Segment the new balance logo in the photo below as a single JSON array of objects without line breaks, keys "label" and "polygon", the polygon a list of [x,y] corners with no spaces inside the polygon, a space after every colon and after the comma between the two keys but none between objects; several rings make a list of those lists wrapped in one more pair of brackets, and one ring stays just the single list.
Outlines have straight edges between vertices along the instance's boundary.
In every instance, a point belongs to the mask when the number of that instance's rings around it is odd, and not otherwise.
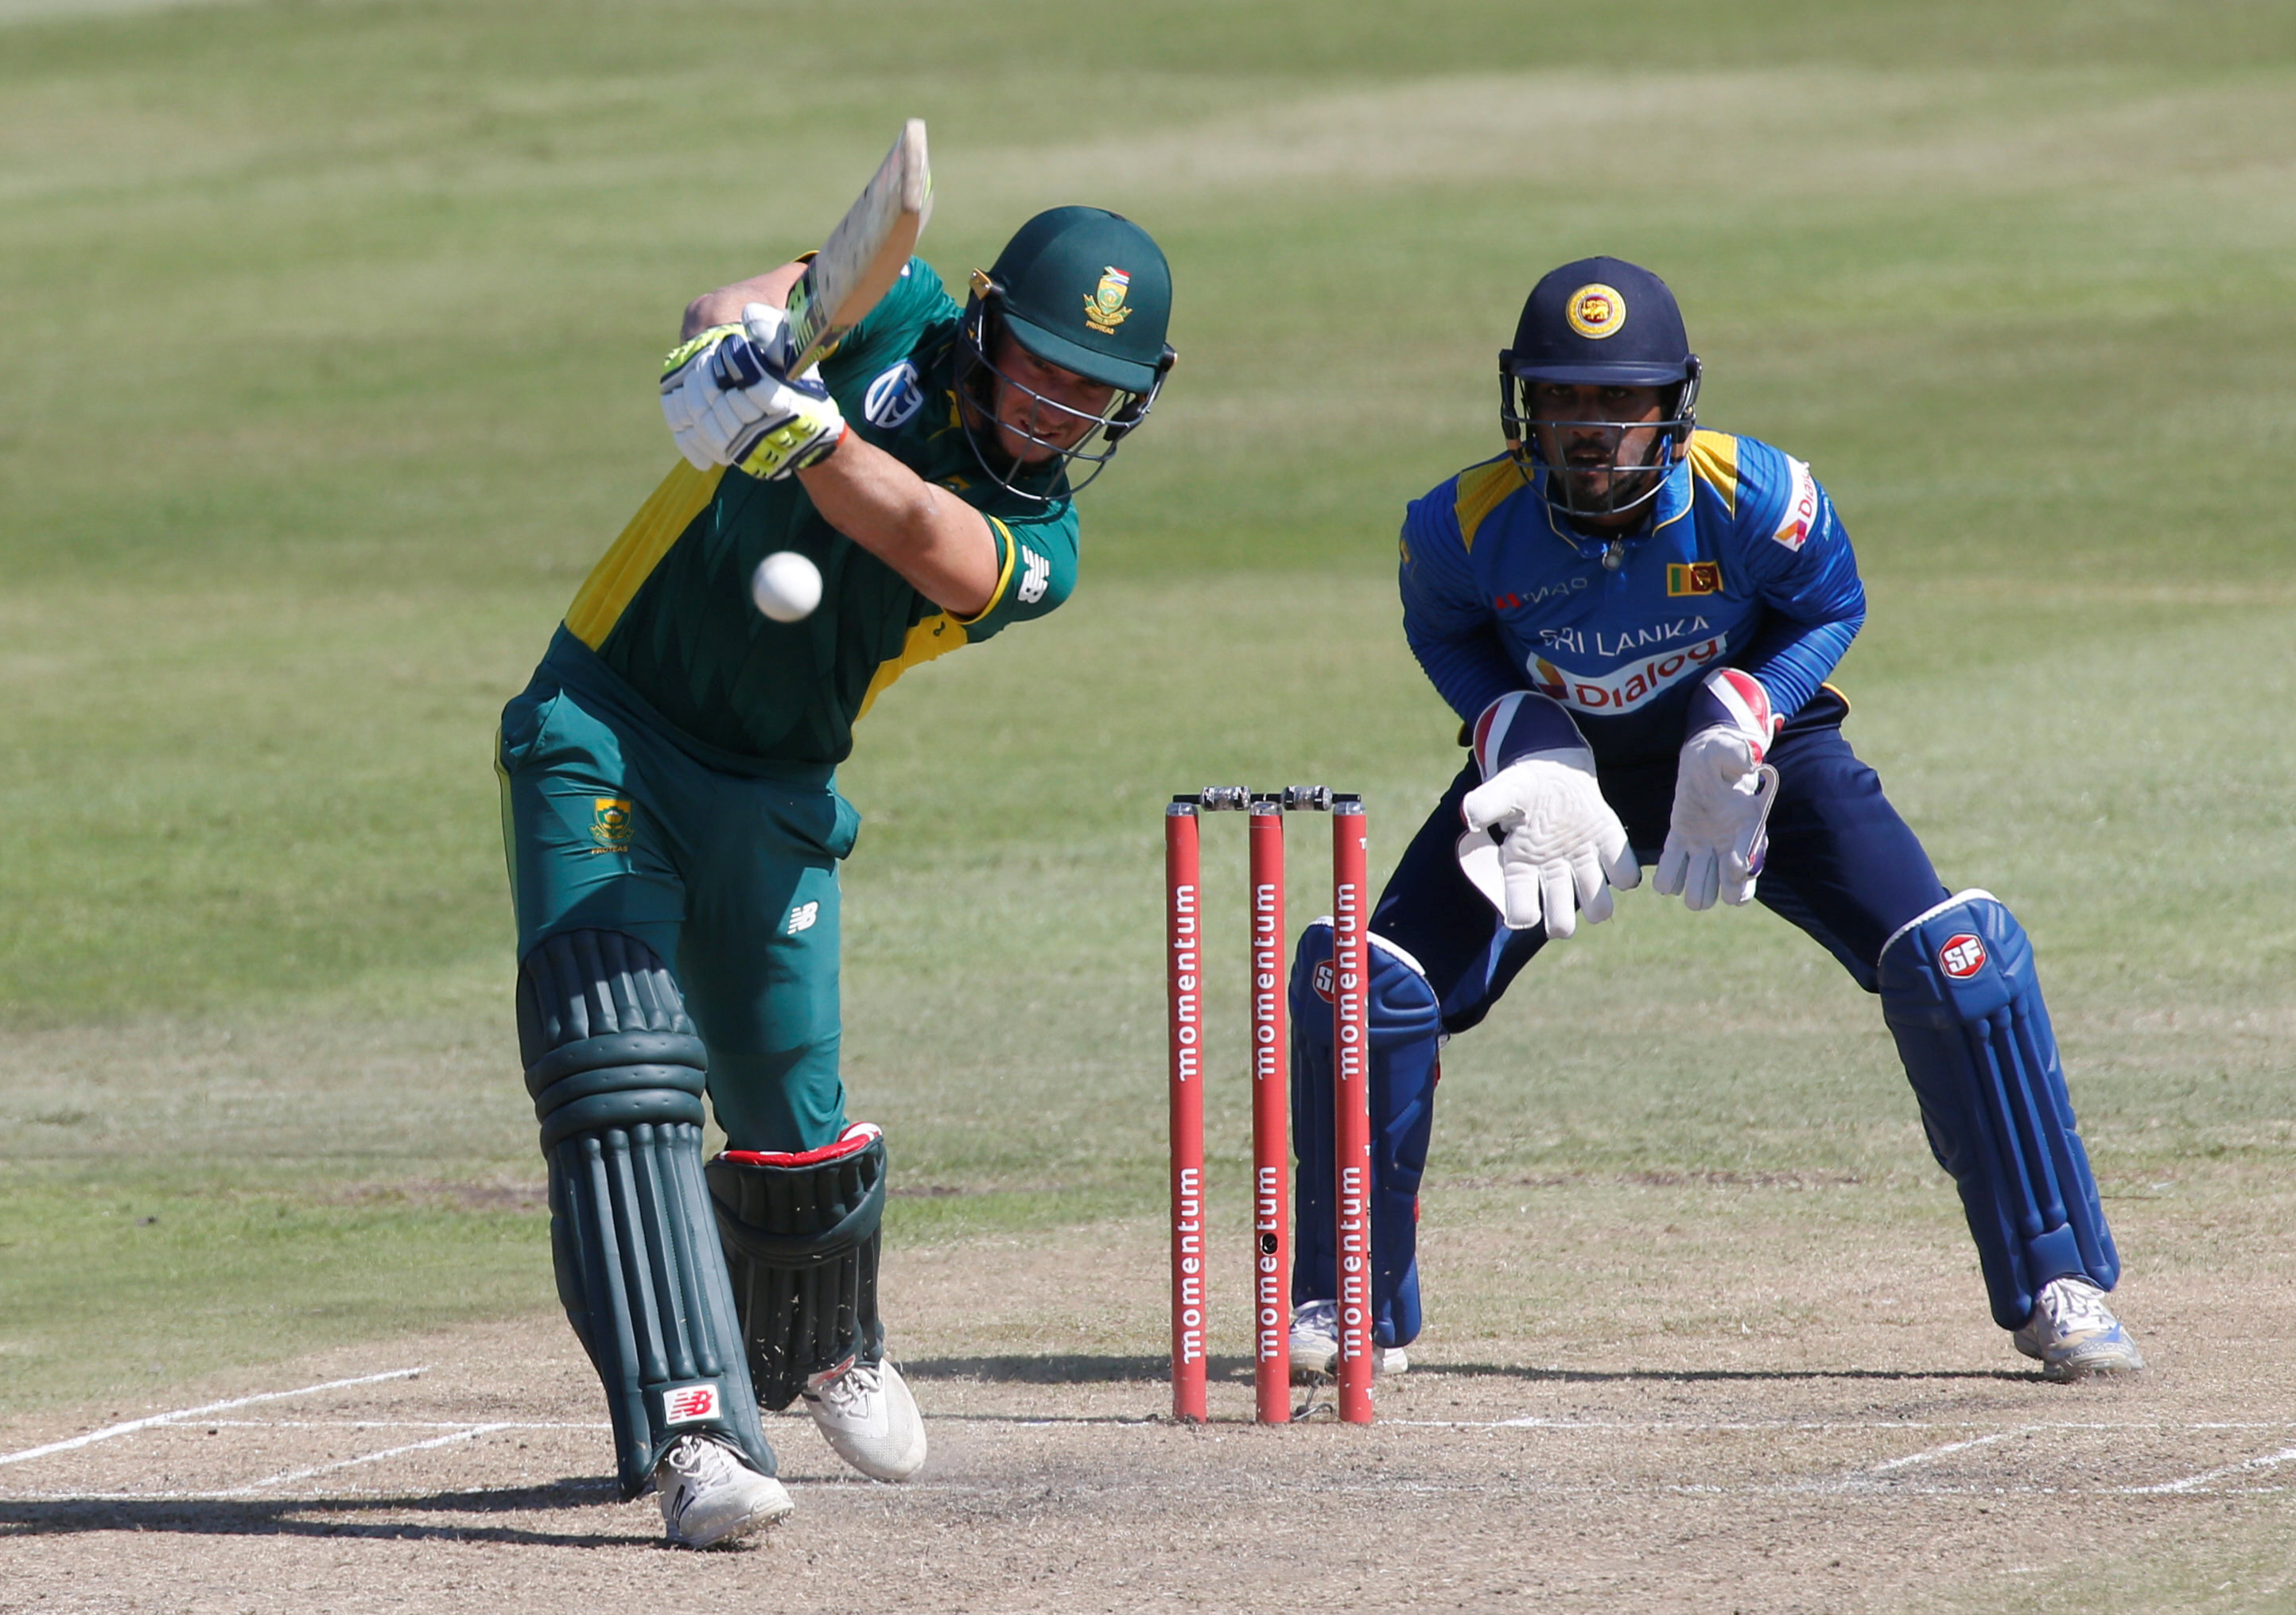
[{"label": "new balance logo", "polygon": [[664,1393],[664,1424],[671,1426],[715,1419],[719,1412],[718,1388],[713,1382],[676,1388]]},{"label": "new balance logo", "polygon": [[820,905],[817,900],[798,905],[791,909],[788,916],[786,928],[789,934],[796,934],[810,929],[817,922]]},{"label": "new balance logo", "polygon": [[1043,597],[1048,587],[1051,577],[1051,565],[1048,560],[1022,546],[1021,550],[1023,574],[1017,591],[1017,599],[1022,604],[1033,604]]}]

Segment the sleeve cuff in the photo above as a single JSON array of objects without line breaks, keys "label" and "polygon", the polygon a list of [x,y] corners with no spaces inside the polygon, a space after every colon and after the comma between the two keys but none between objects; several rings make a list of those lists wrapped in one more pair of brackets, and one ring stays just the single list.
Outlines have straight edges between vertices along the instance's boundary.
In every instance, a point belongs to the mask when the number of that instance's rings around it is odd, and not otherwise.
[{"label": "sleeve cuff", "polygon": [[958,626],[969,627],[985,619],[1004,602],[1010,589],[1018,547],[1009,529],[997,517],[983,514],[1000,552],[1000,566],[996,582],[988,601],[978,612],[969,616],[956,613],[950,614]]}]

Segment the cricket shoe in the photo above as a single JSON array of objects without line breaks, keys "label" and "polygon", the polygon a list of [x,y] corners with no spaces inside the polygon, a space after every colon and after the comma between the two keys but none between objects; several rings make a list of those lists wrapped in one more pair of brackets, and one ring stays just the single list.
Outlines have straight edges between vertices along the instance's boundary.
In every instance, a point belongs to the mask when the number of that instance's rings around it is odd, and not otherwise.
[{"label": "cricket shoe", "polygon": [[2069,1382],[2094,1376],[2142,1372],[2145,1364],[2134,1340],[2108,1307],[2103,1291],[2085,1279],[2068,1276],[2053,1281],[2041,1288],[2030,1319],[2012,1335],[2018,1351],[2040,1361],[2045,1378]]},{"label": "cricket shoe", "polygon": [[[1294,1311],[1290,1338],[1291,1371],[1295,1382],[1304,1382],[1311,1377],[1335,1375],[1340,1354],[1337,1301],[1325,1299],[1300,1303]],[[1382,1347],[1374,1342],[1373,1365],[1374,1376],[1399,1375],[1409,1371],[1408,1354],[1403,1346]]]},{"label": "cricket shoe", "polygon": [[914,1475],[927,1458],[927,1438],[914,1398],[890,1360],[873,1365],[850,1359],[808,1379],[802,1397],[816,1425],[837,1454],[862,1474],[881,1481],[901,1481]]},{"label": "cricket shoe", "polygon": [[654,1477],[668,1543],[675,1546],[709,1548],[779,1522],[793,1510],[793,1502],[781,1482],[753,1469],[744,1456],[722,1441],[691,1433],[676,1439],[656,1467]]}]

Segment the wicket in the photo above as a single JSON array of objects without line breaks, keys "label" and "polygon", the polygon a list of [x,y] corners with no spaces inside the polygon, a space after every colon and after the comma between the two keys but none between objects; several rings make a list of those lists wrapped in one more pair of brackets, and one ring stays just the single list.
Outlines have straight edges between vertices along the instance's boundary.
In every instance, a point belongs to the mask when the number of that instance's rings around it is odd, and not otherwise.
[{"label": "wicket", "polygon": [[1256,792],[1228,785],[1175,796],[1166,810],[1172,1259],[1172,1382],[1176,1417],[1205,1421],[1208,1316],[1203,1150],[1203,1037],[1199,810],[1248,810],[1250,1060],[1253,1128],[1253,1311],[1257,1419],[1273,1424],[1290,1421],[1290,1241],[1287,1222],[1290,1093],[1286,1000],[1283,814],[1288,810],[1329,811],[1332,825],[1335,1200],[1337,1217],[1340,1416],[1349,1423],[1372,1421],[1371,1185],[1366,979],[1367,827],[1360,799],[1316,785]]}]

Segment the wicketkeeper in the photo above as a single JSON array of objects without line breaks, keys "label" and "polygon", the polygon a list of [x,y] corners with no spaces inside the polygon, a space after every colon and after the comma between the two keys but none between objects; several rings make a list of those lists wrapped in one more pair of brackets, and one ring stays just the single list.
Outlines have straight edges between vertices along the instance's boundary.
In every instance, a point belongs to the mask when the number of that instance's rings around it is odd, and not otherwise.
[{"label": "wicketkeeper", "polygon": [[[888,1156],[878,1127],[849,1120],[839,1070],[839,867],[861,822],[833,783],[857,721],[905,669],[1056,609],[1077,582],[1078,524],[1070,496],[1145,419],[1170,367],[1168,266],[1140,226],[1102,209],[1065,206],[1031,218],[958,304],[921,258],[816,370],[786,374],[781,311],[804,268],[797,263],[696,299],[661,379],[661,403],[683,455],[585,581],[527,688],[504,709],[497,760],[519,935],[518,1032],[548,1168],[558,1289],[606,1391],[624,1496],[658,1488],[668,1540],[701,1547],[774,1521],[791,1510],[758,1415],[801,1398],[834,1449],[865,1475],[900,1480],[923,1463],[926,1439],[912,1398],[886,1354],[876,1291]],[[796,622],[771,621],[751,604],[752,570],[780,551],[809,559],[824,581],[819,606]],[[705,1094],[729,1147],[703,1162]]]},{"label": "wicketkeeper", "polygon": [[[1653,860],[1655,889],[1698,911],[1755,900],[1810,935],[1882,1004],[1938,1160],[1957,1184],[1997,1323],[2056,1381],[2142,1370],[2139,1350],[2105,1302],[2120,1270],[2070,1102],[2029,940],[2006,906],[1982,889],[1952,893],[1839,729],[1849,703],[1826,680],[1864,620],[1866,603],[1849,537],[1808,465],[1764,443],[1694,427],[1700,371],[1672,293],[1648,270],[1601,257],[1558,267],[1533,289],[1499,370],[1505,452],[1448,479],[1409,507],[1402,530],[1400,578],[1406,637],[1431,682],[1462,718],[1471,757],[1406,852],[1371,919],[1376,1366],[1398,1371],[1421,1325],[1414,1221],[1443,1040],[1476,1025],[1542,946],[1611,914],[1612,890],[1633,888]],[[1315,979],[1332,949],[1328,925],[1302,937],[1291,987],[1299,1168],[1294,1364],[1326,1368],[1334,1357],[1331,1013]]]}]

